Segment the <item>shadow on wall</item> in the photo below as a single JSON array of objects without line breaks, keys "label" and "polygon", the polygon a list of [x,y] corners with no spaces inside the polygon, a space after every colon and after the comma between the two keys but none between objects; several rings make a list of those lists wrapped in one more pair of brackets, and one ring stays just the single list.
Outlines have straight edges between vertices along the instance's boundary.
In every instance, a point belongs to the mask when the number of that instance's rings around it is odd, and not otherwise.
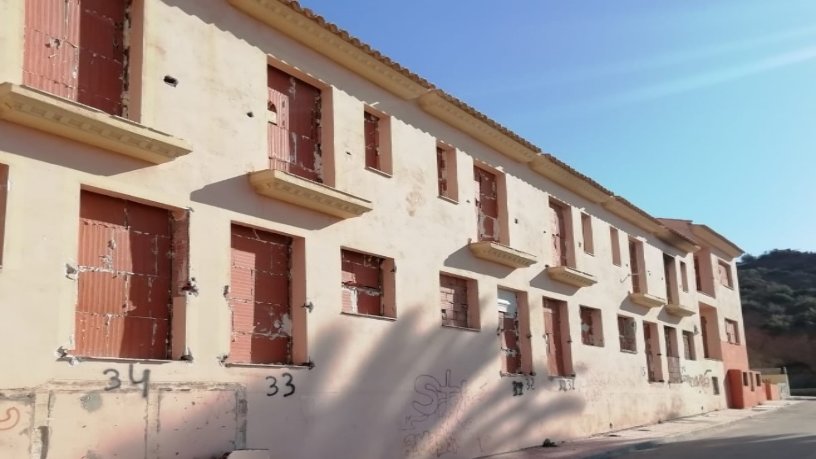
[{"label": "shadow on wall", "polygon": [[[578,416],[584,409],[584,402],[572,394],[558,392],[557,388],[536,387],[533,378],[499,377],[499,342],[488,321],[480,333],[432,326],[424,315],[438,316],[438,309],[416,305],[394,322],[338,314],[328,331],[314,338],[310,354],[317,367],[311,370],[290,368],[231,368],[224,370],[241,382],[234,384],[207,382],[176,383],[154,382],[147,385],[135,383],[145,379],[144,368],[161,369],[137,364],[131,378],[126,366],[118,371],[119,386],[105,391],[105,381],[67,382],[65,388],[54,391],[52,412],[40,418],[37,425],[28,425],[27,419],[33,419],[34,399],[23,397],[14,402],[15,426],[0,431],[0,452],[9,457],[28,451],[28,434],[41,457],[162,457],[217,458],[234,449],[270,449],[276,457],[398,458],[407,457],[468,458],[532,445],[519,443],[518,438],[528,432],[540,431],[543,425],[561,416]],[[354,328],[357,336],[374,332],[382,336],[369,344],[349,335]],[[9,398],[0,396],[0,420],[12,406]],[[540,443],[545,437],[558,438],[561,432],[548,432],[528,443]],[[334,314],[333,308],[324,308],[323,313]],[[4,443],[13,437],[15,444]]]},{"label": "shadow on wall", "polygon": [[155,166],[150,163],[134,159],[118,154],[38,131],[32,129],[3,122],[0,126],[0,151],[7,151],[24,157],[97,175],[111,176],[143,168]]}]

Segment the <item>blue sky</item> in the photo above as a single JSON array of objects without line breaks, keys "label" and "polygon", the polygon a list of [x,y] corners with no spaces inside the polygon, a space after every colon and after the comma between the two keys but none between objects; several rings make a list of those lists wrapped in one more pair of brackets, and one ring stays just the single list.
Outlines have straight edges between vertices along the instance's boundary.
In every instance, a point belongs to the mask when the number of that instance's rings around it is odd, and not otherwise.
[{"label": "blue sky", "polygon": [[480,110],[656,216],[690,219],[707,224],[754,255],[777,247],[816,251],[816,0],[516,0],[501,2],[483,0],[390,2],[379,0],[303,0],[302,3],[428,80]]}]

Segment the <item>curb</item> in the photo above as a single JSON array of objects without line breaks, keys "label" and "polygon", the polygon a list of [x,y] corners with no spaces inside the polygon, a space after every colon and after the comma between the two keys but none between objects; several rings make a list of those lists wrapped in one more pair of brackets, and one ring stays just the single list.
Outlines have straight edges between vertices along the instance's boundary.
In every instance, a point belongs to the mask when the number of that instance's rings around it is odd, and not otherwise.
[{"label": "curb", "polygon": [[693,437],[703,431],[708,432],[715,432],[731,426],[741,421],[749,419],[766,414],[776,412],[794,404],[788,404],[772,410],[765,410],[752,413],[743,417],[718,424],[704,427],[656,439],[645,440],[610,449],[600,453],[584,456],[580,456],[584,459],[609,459],[629,453],[642,450],[651,449],[664,445],[682,441]]}]

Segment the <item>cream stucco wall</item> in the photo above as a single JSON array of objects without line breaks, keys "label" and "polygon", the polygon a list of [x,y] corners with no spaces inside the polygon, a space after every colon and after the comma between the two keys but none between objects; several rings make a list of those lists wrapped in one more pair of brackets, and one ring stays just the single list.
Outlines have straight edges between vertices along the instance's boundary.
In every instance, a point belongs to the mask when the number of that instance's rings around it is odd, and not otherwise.
[{"label": "cream stucco wall", "polygon": [[[692,257],[672,247],[422,111],[414,102],[400,99],[233,8],[226,1],[144,0],[133,4],[144,15],[143,56],[134,65],[133,116],[143,124],[191,142],[193,152],[165,164],[152,165],[0,120],[0,162],[11,167],[3,267],[0,276],[0,303],[7,315],[0,323],[0,367],[0,419],[13,408],[20,417],[13,427],[0,431],[0,451],[11,457],[78,457],[82,455],[140,457],[213,455],[236,449],[269,449],[277,457],[471,457],[539,444],[545,438],[566,439],[725,407],[725,397],[713,394],[710,376],[724,377],[720,361],[682,360],[684,383],[647,383],[642,322],[659,323],[661,349],[664,345],[662,324],[689,331],[699,328],[699,315],[679,319],[660,308],[646,309],[631,302],[626,234],[644,241],[648,292],[666,298],[662,253],[684,259],[689,269],[689,293],[680,292],[682,303],[697,306]],[[200,290],[187,298],[184,326],[192,361],[146,362],[84,360],[73,366],[55,357],[57,348],[71,349],[77,286],[65,268],[77,263],[79,190],[90,189],[170,208],[190,210],[190,272]],[[235,222],[287,234],[301,240],[305,266],[305,298],[315,306],[307,316],[306,353],[316,367],[223,367],[217,359],[230,351],[230,313],[223,291],[230,282],[230,224]],[[245,174],[266,168],[266,64],[269,59],[323,89],[325,172],[336,188],[372,201],[373,211],[343,221],[255,194]],[[397,320],[389,321],[340,314],[340,250],[342,246],[395,259]],[[466,245],[477,237],[472,172],[474,161],[505,174],[508,245],[537,256],[539,263],[515,270],[473,257]],[[502,378],[498,337],[497,288],[520,291],[527,299],[534,376]],[[597,284],[578,289],[551,280],[544,271],[549,256],[547,198],[551,195],[570,205],[577,269],[596,275]],[[440,327],[438,272],[455,274],[477,281],[481,326],[478,332]],[[567,301],[575,379],[547,376],[541,298]],[[391,178],[365,170],[362,117],[365,104],[391,116],[393,172]],[[0,80],[20,83],[22,16],[0,29]],[[459,203],[437,197],[435,145],[438,139],[456,147]],[[578,308],[582,305],[602,309],[604,347],[582,345]],[[637,354],[619,352],[616,315],[632,316],[637,324]],[[737,285],[733,290],[717,287],[715,306],[742,324]],[[593,216],[594,255],[582,251],[580,210]],[[608,225],[621,230],[622,267],[612,265]],[[21,11],[23,0],[1,0],[2,11]],[[131,384],[127,366],[131,364],[137,382],[148,369],[150,385]],[[112,369],[117,371],[123,386],[110,390]],[[523,383],[523,395],[513,395],[513,381]],[[166,74],[179,80],[175,88],[162,82]],[[271,376],[280,391],[269,397]],[[695,334],[695,348],[701,357],[701,337]],[[284,398],[289,380],[295,391]]]}]

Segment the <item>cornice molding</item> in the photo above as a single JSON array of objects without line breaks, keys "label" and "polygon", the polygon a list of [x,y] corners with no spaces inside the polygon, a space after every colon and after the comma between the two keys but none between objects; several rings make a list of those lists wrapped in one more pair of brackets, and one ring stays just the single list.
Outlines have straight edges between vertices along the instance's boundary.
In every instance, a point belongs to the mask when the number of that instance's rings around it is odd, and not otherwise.
[{"label": "cornice molding", "polygon": [[0,118],[11,122],[155,164],[167,162],[191,152],[192,148],[187,142],[129,120],[103,112],[94,108],[35,89],[6,82],[0,85]]},{"label": "cornice molding", "polygon": [[479,258],[507,266],[513,268],[519,268],[528,267],[536,263],[537,259],[535,256],[492,241],[481,241],[470,243],[468,246],[473,255]]},{"label": "cornice molding", "polygon": [[657,234],[662,226],[655,218],[646,215],[632,206],[632,205],[617,197],[613,196],[602,203],[603,207],[612,213],[634,225],[639,227],[650,233]]},{"label": "cornice molding", "polygon": [[543,155],[537,155],[529,164],[530,168],[537,173],[552,181],[570,191],[594,203],[600,203],[610,198],[610,195],[593,184],[583,179],[551,158]]},{"label": "cornice molding", "polygon": [[249,174],[249,181],[258,194],[343,219],[356,217],[373,209],[371,202],[361,198],[280,170],[263,170]]},{"label": "cornice molding", "polygon": [[363,77],[405,99],[414,99],[428,90],[428,86],[423,85],[361,48],[345,39],[335,32],[287,4],[277,0],[227,0],[236,8],[322,54]]},{"label": "cornice molding", "polygon": [[552,266],[545,269],[545,270],[551,279],[579,288],[591,286],[598,282],[594,275],[566,266]]},{"label": "cornice molding", "polygon": [[499,152],[521,163],[528,163],[534,160],[538,155],[537,151],[528,147],[513,139],[494,126],[471,113],[445,97],[438,91],[432,91],[424,94],[418,100],[420,107],[428,113],[457,128],[483,143],[495,149]]},{"label": "cornice molding", "polygon": [[697,224],[692,224],[691,227],[692,234],[706,244],[721,251],[730,257],[735,258],[741,256],[744,252],[743,250],[726,239],[705,225]]}]

